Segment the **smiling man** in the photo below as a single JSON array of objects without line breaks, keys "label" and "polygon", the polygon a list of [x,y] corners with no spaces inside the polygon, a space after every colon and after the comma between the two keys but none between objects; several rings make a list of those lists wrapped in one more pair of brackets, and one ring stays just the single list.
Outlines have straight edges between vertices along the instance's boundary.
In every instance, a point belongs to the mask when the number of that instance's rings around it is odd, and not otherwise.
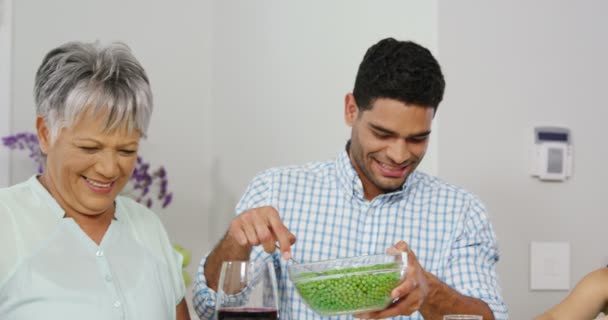
[{"label": "smiling man", "polygon": [[[314,261],[385,252],[389,248],[408,252],[408,267],[406,277],[392,293],[396,301],[383,311],[356,316],[363,318],[425,319],[440,319],[446,314],[477,314],[488,320],[509,318],[502,298],[495,269],[498,253],[495,235],[483,205],[473,194],[416,170],[427,149],[434,116],[443,97],[445,83],[439,64],[428,50],[418,44],[387,38],[369,48],[359,68],[353,92],[345,96],[345,122],[352,128],[350,140],[335,160],[266,170],[254,178],[236,209],[237,213],[224,237],[201,262],[194,290],[194,304],[201,319],[213,318],[220,266],[223,261],[247,259],[273,261],[278,270],[281,319],[322,319],[306,306],[287,277],[288,258],[293,254],[297,261]],[[353,319],[350,314],[331,319]]]}]

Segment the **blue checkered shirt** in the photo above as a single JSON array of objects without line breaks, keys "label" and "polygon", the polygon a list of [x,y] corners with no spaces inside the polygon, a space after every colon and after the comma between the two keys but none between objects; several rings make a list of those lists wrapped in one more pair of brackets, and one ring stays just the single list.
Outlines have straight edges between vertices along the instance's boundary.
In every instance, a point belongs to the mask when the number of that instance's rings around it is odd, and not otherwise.
[{"label": "blue checkered shirt", "polygon": [[[291,166],[266,170],[253,179],[237,206],[237,214],[256,207],[271,206],[277,209],[283,222],[296,237],[298,242],[291,248],[295,259],[304,262],[330,259],[360,255],[381,253],[400,240],[405,240],[417,256],[422,267],[462,294],[483,300],[492,310],[496,319],[508,319],[507,308],[502,299],[495,268],[499,256],[494,232],[482,203],[472,194],[416,170],[409,177],[401,190],[378,196],[371,201],[365,200],[362,184],[349,159],[347,152],[343,150],[335,161],[316,162],[301,166]],[[305,306],[288,277],[286,261],[282,260],[279,253],[268,254],[259,246],[252,249],[251,260],[263,259],[274,262],[277,269],[279,290],[281,319],[305,320],[312,319],[353,319],[352,316],[321,317]],[[216,293],[207,286],[204,271],[205,258],[201,261],[195,281],[193,304],[201,319],[213,319]],[[423,319],[417,312],[409,316],[400,316],[393,319]]]}]

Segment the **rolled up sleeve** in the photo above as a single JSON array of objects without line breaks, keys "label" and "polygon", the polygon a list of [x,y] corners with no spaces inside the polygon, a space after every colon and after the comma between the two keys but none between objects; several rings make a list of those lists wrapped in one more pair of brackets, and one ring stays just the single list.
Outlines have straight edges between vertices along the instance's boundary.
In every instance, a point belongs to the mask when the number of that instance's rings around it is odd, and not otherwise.
[{"label": "rolled up sleeve", "polygon": [[492,311],[496,320],[508,320],[508,311],[503,299],[495,266],[499,259],[498,247],[495,234],[487,215],[485,207],[474,197],[469,204],[469,209],[459,230],[458,236],[453,243],[444,281],[462,294],[484,301]]}]

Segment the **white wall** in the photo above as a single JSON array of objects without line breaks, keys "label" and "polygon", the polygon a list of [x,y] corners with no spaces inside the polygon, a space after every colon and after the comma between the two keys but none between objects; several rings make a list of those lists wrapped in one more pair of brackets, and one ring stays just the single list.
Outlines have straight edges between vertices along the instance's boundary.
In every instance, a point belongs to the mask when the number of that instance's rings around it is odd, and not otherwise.
[{"label": "white wall", "polygon": [[[343,149],[351,133],[343,119],[344,96],[353,89],[356,72],[367,48],[384,37],[391,36],[401,39],[413,39],[435,51],[436,47],[437,14],[436,1],[385,1],[381,4],[369,1],[315,1],[216,1],[213,39],[214,67],[212,82],[213,106],[209,107],[212,120],[213,157],[211,206],[217,212],[230,212],[249,181],[256,173],[271,166],[304,163],[309,161],[332,159]],[[425,170],[436,173],[437,144],[434,140],[423,165]],[[215,240],[223,233],[230,215],[212,222],[219,226],[210,235]]]},{"label": "white wall", "polygon": [[[529,319],[547,309],[566,295],[565,291],[549,292],[529,291],[529,244],[531,240],[550,241],[571,241],[571,279],[572,285],[589,271],[606,265],[608,258],[606,247],[606,227],[608,223],[606,192],[608,153],[605,146],[607,112],[605,96],[608,70],[608,44],[606,40],[608,2],[596,0],[574,1],[518,1],[440,1],[439,6],[439,41],[440,59],[447,77],[446,99],[438,111],[442,115],[439,165],[442,178],[466,187],[478,194],[486,203],[497,231],[502,252],[499,268],[505,298],[509,306],[511,319]],[[568,126],[571,130],[574,142],[574,177],[565,183],[542,183],[528,176],[529,165],[526,151],[532,140],[532,125],[549,123]]]},{"label": "white wall", "polygon": [[[10,109],[11,101],[11,73],[12,33],[12,0],[0,0],[0,137],[4,137],[11,133]],[[9,151],[5,148],[1,147],[2,144],[0,140],[0,188],[5,187],[9,185],[9,174],[10,170],[9,155]]]}]

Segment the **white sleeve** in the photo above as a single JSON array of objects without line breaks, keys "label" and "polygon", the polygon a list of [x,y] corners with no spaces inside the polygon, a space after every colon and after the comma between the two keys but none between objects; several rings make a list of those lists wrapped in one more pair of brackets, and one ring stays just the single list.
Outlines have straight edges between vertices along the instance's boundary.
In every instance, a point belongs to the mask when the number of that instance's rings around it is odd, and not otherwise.
[{"label": "white sleeve", "polygon": [[182,266],[183,258],[181,254],[174,249],[162,224],[158,219],[159,229],[159,237],[161,237],[161,240],[163,256],[167,262],[169,269],[175,295],[175,302],[176,306],[185,296],[186,289],[182,273]]}]

